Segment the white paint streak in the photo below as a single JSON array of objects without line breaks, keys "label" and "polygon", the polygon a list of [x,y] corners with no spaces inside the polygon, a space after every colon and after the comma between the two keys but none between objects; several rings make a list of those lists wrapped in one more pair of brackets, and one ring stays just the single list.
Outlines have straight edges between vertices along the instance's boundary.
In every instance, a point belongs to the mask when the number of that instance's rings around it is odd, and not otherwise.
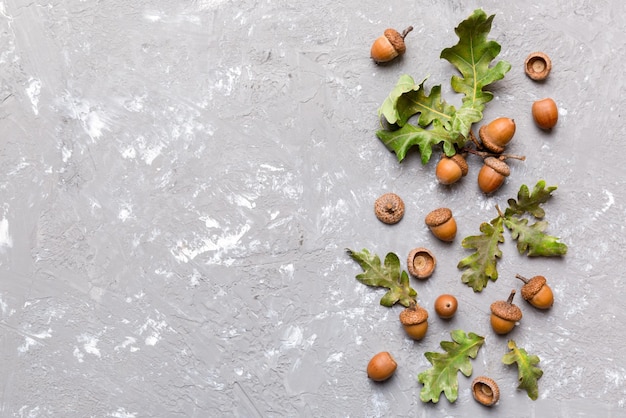
[{"label": "white paint streak", "polygon": [[118,214],[118,219],[120,219],[123,223],[127,220],[132,218],[132,209],[133,209],[131,204],[122,204],[120,208]]},{"label": "white paint streak", "polygon": [[230,96],[235,86],[239,85],[239,80],[242,73],[242,67],[234,67],[229,69],[228,69],[218,76],[220,77],[217,81],[214,86],[215,89],[220,92],[226,96]]},{"label": "white paint streak", "polygon": [[286,170],[282,167],[275,167],[271,165],[267,164],[260,164],[259,167],[268,171],[273,172],[283,172]]},{"label": "white paint streak", "polygon": [[41,81],[32,77],[28,80],[29,84],[26,88],[26,93],[31,103],[34,114],[37,115],[39,114],[39,109],[38,107],[41,90]]},{"label": "white paint streak", "polygon": [[39,344],[36,340],[30,337],[26,336],[24,342],[21,346],[18,347],[18,352],[19,354],[23,354],[29,351],[31,347],[35,346]]},{"label": "white paint streak", "polygon": [[[623,368],[611,368],[605,370],[605,376],[607,384],[611,385],[615,388],[619,388],[623,387],[624,382],[626,382],[626,374]],[[605,389],[605,393],[609,392],[607,387],[607,389]]]},{"label": "white paint streak", "polygon": [[125,340],[120,344],[115,346],[114,350],[118,352],[123,349],[130,347],[129,350],[132,352],[139,350],[138,348],[134,347],[137,341],[134,337],[127,336]]},{"label": "white paint streak", "polygon": [[233,194],[227,197],[230,202],[240,207],[243,207],[247,209],[252,209],[257,205],[253,202],[254,198],[252,197],[246,197],[242,195],[237,195]]},{"label": "white paint streak", "polygon": [[[7,316],[6,315],[8,311],[8,305],[5,301],[0,298],[0,308],[2,312],[3,316]],[[1,293],[0,295],[1,297]]]},{"label": "white paint streak", "polygon": [[334,353],[329,356],[326,361],[328,363],[337,362],[341,362],[342,358],[343,360],[344,353],[340,352],[336,353]]},{"label": "white paint streak", "polygon": [[0,222],[0,247],[5,247],[12,248],[13,246],[13,241],[11,236],[9,232],[9,223],[7,219],[3,218]]},{"label": "white paint streak", "polygon": [[137,412],[128,412],[125,408],[121,407],[119,407],[116,411],[112,412],[107,415],[108,416],[116,418],[135,418],[139,415],[138,414]]},{"label": "white paint streak", "polygon": [[101,353],[97,346],[99,339],[91,335],[87,334],[83,334],[77,337],[77,341],[82,344],[83,349],[85,353],[93,355],[97,357],[101,357]]},{"label": "white paint streak", "polygon": [[605,189],[602,191],[606,198],[606,200],[602,208],[594,213],[596,219],[602,214],[607,212],[614,204],[615,202],[614,195],[609,191]]},{"label": "white paint streak", "polygon": [[138,156],[148,165],[152,165],[155,159],[160,155],[165,145],[161,143],[153,144],[149,144],[144,136],[139,136],[133,141],[133,145],[129,145],[121,150],[121,153],[124,158],[130,159],[134,159]]},{"label": "white paint streak", "polygon": [[148,12],[144,13],[144,19],[145,19],[151,22],[158,22],[162,20],[163,20],[163,13],[159,11],[150,11],[152,12]]},{"label": "white paint streak", "polygon": [[227,0],[196,0],[196,5],[197,3],[198,10],[202,11],[203,10],[208,10],[216,8],[226,3]]},{"label": "white paint streak", "polygon": [[106,126],[102,120],[99,114],[95,111],[90,111],[83,119],[83,125],[87,133],[90,137],[94,139],[98,138],[102,136],[102,131]]},{"label": "white paint streak", "polygon": [[84,130],[91,139],[97,139],[101,137],[105,128],[107,127],[104,121],[106,118],[104,114],[101,110],[97,110],[88,100],[76,98],[72,97],[68,91],[64,96],[59,99],[60,104],[66,108],[70,118],[80,121]]},{"label": "white paint streak", "polygon": [[64,163],[67,163],[71,157],[73,153],[72,150],[64,145],[61,147],[62,159]]},{"label": "white paint streak", "polygon": [[346,201],[342,199],[338,199],[334,204],[329,203],[321,208],[321,214],[320,219],[323,220],[324,224],[321,229],[322,233],[339,229],[338,224],[339,220],[343,219],[341,215],[345,215],[349,214],[350,208]]},{"label": "white paint streak", "polygon": [[190,286],[195,288],[195,287],[199,286],[202,277],[201,273],[194,269],[191,275],[190,280]]},{"label": "white paint streak", "polygon": [[303,339],[303,332],[301,328],[295,325],[292,325],[287,328],[283,335],[281,339],[281,349],[285,350],[298,347],[298,346],[302,345]]},{"label": "white paint streak", "polygon": [[293,279],[294,273],[294,265],[292,264],[285,264],[287,265],[282,265],[279,269],[280,272],[289,279]]},{"label": "white paint streak", "polygon": [[158,320],[153,319],[149,317],[147,318],[145,323],[141,326],[138,332],[140,336],[141,335],[147,334],[144,341],[145,345],[150,346],[155,346],[162,338],[162,332],[168,328],[166,321],[160,318],[161,314],[158,314],[159,318]]},{"label": "white paint streak", "polygon": [[371,411],[373,416],[380,417],[385,416],[389,416],[389,406],[388,402],[385,397],[384,393],[379,391],[375,391],[370,399],[371,407]]},{"label": "white paint streak", "polygon": [[78,361],[80,363],[84,362],[84,355],[80,350],[78,347],[74,347],[73,354],[74,356]]},{"label": "white paint streak", "polygon": [[178,261],[186,263],[192,260],[198,256],[207,252],[215,252],[214,256],[210,261],[211,264],[217,264],[225,262],[222,258],[227,252],[238,247],[240,239],[252,228],[248,223],[240,227],[237,231],[233,232],[226,230],[222,231],[224,235],[218,236],[213,236],[209,238],[202,238],[199,243],[195,245],[184,240],[177,240],[176,247],[170,251]]},{"label": "white paint streak", "polygon": [[216,220],[207,215],[208,216],[203,216],[199,218],[200,220],[204,222],[206,227],[209,228],[219,228],[220,226],[219,222]]},{"label": "white paint streak", "polygon": [[125,109],[131,112],[141,112],[144,108],[144,101],[146,97],[145,95],[141,96],[137,96],[130,100],[124,102],[122,105]]}]

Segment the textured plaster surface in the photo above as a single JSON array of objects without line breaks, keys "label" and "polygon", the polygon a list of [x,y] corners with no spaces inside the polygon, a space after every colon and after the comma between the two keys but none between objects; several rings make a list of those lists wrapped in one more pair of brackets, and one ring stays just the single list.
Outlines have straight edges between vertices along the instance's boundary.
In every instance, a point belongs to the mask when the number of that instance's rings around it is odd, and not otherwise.
[{"label": "textured plaster surface", "polygon": [[[0,416],[13,417],[478,417],[617,417],[626,415],[624,236],[626,170],[619,157],[626,135],[623,120],[626,4],[622,1],[376,1],[192,0],[186,1],[4,0],[0,10]],[[509,151],[527,156],[526,162],[512,162],[512,174],[498,194],[487,198],[476,188],[477,159],[470,159],[470,175],[454,187],[439,186],[434,175],[434,160],[423,167],[414,151],[401,165],[376,137],[378,108],[402,73],[443,86],[443,96],[454,105],[461,100],[448,86],[455,69],[438,57],[441,50],[458,42],[453,28],[479,7],[496,16],[490,37],[502,44],[501,58],[513,64],[510,73],[492,88],[496,98],[485,107],[485,120],[507,115],[517,121],[517,132]],[[534,185],[539,178],[559,187],[546,209],[551,232],[570,246],[563,259],[530,259],[518,254],[506,231],[499,280],[477,294],[461,282],[457,262],[470,253],[459,245],[462,237],[474,234],[523,184]],[[434,276],[413,285],[431,314],[428,336],[418,343],[408,339],[398,324],[399,307],[386,308],[377,304],[384,291],[363,286],[353,278],[362,270],[345,254],[345,248],[398,253],[405,269],[405,255],[416,246],[428,246],[439,259]],[[485,373],[499,382],[502,396],[496,409],[486,409],[471,399],[470,379],[459,375],[459,400],[422,404],[416,375],[430,366],[423,353],[436,350],[454,328],[485,335],[487,341],[473,362],[474,376]],[[488,324],[489,304],[520,285],[513,274],[546,275],[557,298],[552,310],[539,313],[518,300],[525,316],[511,336],[495,337]],[[543,373],[536,402],[517,389],[516,370],[500,363],[508,337],[541,358]],[[416,28],[407,38],[408,54],[391,65],[375,66],[369,58],[370,44],[388,27],[402,29],[410,24]],[[458,238],[450,245],[435,241],[422,222],[426,213],[440,205],[452,208],[459,226]],[[373,217],[373,200],[388,190],[403,196],[407,209],[403,221],[391,227]],[[549,135],[537,129],[530,118],[531,102],[551,95],[560,107],[559,124]],[[369,357],[380,351],[391,351],[399,365],[396,375],[385,384],[374,384],[364,374]],[[521,69],[526,55],[538,49],[552,56],[553,70],[546,83],[531,82]],[[453,292],[461,302],[457,316],[447,323],[436,318],[431,305],[438,294]]]}]

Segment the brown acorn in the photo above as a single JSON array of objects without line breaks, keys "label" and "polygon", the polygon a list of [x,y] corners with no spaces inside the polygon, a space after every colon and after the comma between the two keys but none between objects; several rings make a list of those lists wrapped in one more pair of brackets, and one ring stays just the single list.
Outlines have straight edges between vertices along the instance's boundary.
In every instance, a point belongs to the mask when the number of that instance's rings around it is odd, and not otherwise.
[{"label": "brown acorn", "polygon": [[443,294],[438,296],[434,304],[434,308],[438,316],[443,319],[448,319],[452,318],[455,314],[457,310],[458,306],[458,301],[454,295],[448,294]]},{"label": "brown acorn", "polygon": [[523,299],[529,302],[533,306],[539,309],[548,309],[554,304],[554,297],[551,289],[547,284],[547,279],[543,276],[535,276],[530,279],[527,279],[517,273],[515,277],[521,280],[525,283],[522,288],[521,292]]},{"label": "brown acorn", "polygon": [[419,279],[425,279],[431,276],[436,266],[436,259],[432,252],[426,248],[422,247],[412,249],[408,256],[407,263],[408,270],[411,275]]},{"label": "brown acorn", "polygon": [[368,364],[367,369],[367,374],[370,379],[380,382],[389,379],[395,372],[397,368],[397,364],[395,360],[390,353],[385,351],[386,352],[381,352],[372,357]]},{"label": "brown acorn", "polygon": [[412,302],[411,305],[400,313],[399,318],[406,333],[414,340],[421,340],[426,334],[428,327],[428,312],[423,308]]},{"label": "brown acorn", "polygon": [[474,399],[478,402],[486,406],[491,406],[498,402],[500,394],[499,388],[495,381],[489,377],[483,376],[477,376],[473,381],[471,386]]},{"label": "brown acorn", "polygon": [[479,130],[479,136],[481,139],[483,146],[491,152],[499,154],[503,152],[505,147],[511,140],[515,133],[516,127],[514,120],[510,118],[503,117],[493,120],[488,124],[482,126]]},{"label": "brown acorn", "polygon": [[454,240],[457,232],[457,225],[450,209],[448,208],[439,208],[430,212],[425,218],[425,222],[435,237],[439,238],[440,240],[449,242]]},{"label": "brown acorn", "polygon": [[441,184],[447,185],[455,183],[463,177],[467,175],[468,171],[468,165],[464,157],[458,153],[450,157],[443,155],[436,167],[435,173],[438,180]]},{"label": "brown acorn", "polygon": [[510,168],[505,162],[497,158],[491,156],[484,159],[484,164],[478,175],[478,183],[480,190],[487,194],[493,193],[501,187],[505,180],[510,174]]},{"label": "brown acorn", "polygon": [[375,40],[371,48],[371,58],[377,63],[383,63],[388,62],[399,56],[404,54],[406,51],[406,47],[404,39],[409,32],[413,30],[412,25],[403,31],[402,35],[394,29],[389,28],[384,31],[384,34]]},{"label": "brown acorn", "polygon": [[554,100],[550,98],[545,98],[534,102],[532,106],[532,115],[534,120],[539,127],[544,130],[549,130],[553,128],[556,124],[558,120],[558,109],[556,104]]},{"label": "brown acorn", "polygon": [[491,311],[491,325],[495,333],[503,335],[509,333],[515,326],[518,321],[522,319],[522,312],[518,306],[512,303],[514,297],[516,293],[515,289],[513,289],[510,294],[510,295],[507,301],[502,300],[492,303],[490,307]]},{"label": "brown acorn", "polygon": [[375,213],[378,219],[384,223],[389,224],[394,224],[400,221],[404,215],[405,205],[402,199],[396,193],[385,193],[376,200],[374,206]]}]

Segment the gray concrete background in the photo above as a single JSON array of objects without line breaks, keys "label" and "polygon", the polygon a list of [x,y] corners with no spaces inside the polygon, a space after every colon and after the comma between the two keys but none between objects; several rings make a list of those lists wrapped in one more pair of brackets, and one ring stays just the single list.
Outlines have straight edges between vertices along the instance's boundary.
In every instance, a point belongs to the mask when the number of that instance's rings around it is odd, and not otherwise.
[{"label": "gray concrete background", "polygon": [[[625,2],[576,0],[547,2],[455,1],[308,1],[196,0],[184,1],[8,0],[0,2],[0,276],[0,415],[10,417],[221,417],[384,417],[395,416],[438,417],[616,417],[625,415],[626,379],[623,290],[625,169],[619,157],[623,144]],[[451,64],[439,59],[440,50],[457,42],[453,28],[479,7],[496,16],[491,36],[503,46],[500,58],[512,63],[512,71],[492,89],[496,97],[485,110],[485,120],[507,115],[517,121],[517,133],[509,151],[528,156],[525,163],[512,162],[512,174],[497,195],[485,198],[476,187],[477,159],[470,160],[471,174],[455,187],[440,187],[434,176],[434,161],[423,167],[416,152],[400,165],[375,136],[378,108],[401,74],[430,78],[427,85],[442,84],[445,99],[457,105],[461,97],[450,92]],[[564,259],[530,259],[518,255],[506,231],[499,280],[478,295],[461,283],[456,263],[470,253],[459,246],[462,237],[478,233],[479,224],[495,217],[494,206],[515,195],[521,184],[534,185],[539,178],[559,187],[546,209],[551,232],[570,246]],[[426,339],[416,343],[405,336],[396,317],[401,309],[378,306],[383,291],[369,288],[354,280],[361,268],[344,253],[345,248],[398,253],[405,267],[405,254],[418,244],[432,248],[440,261],[432,279],[414,284],[422,304],[431,310],[430,329]],[[499,382],[503,397],[491,411],[475,403],[469,391],[470,379],[459,375],[459,399],[454,403],[422,404],[416,375],[430,366],[422,353],[436,350],[454,328],[479,333],[487,340],[474,362],[474,375],[487,374]],[[519,285],[513,274],[546,275],[557,297],[550,312],[538,312],[521,303],[525,316],[510,338],[541,358],[540,398],[534,402],[516,388],[516,370],[500,364],[508,339],[494,336],[488,325],[489,304]],[[375,66],[369,58],[370,43],[388,27],[401,29],[412,24],[406,57],[388,66]],[[460,231],[452,246],[435,241],[423,225],[424,214],[441,205],[453,209]],[[408,208],[404,219],[394,227],[381,224],[373,215],[374,198],[389,190],[402,195]],[[536,129],[529,114],[532,100],[552,96],[561,108],[558,127],[548,135]],[[370,356],[387,349],[400,364],[396,375],[383,385],[369,382],[364,371]],[[540,49],[552,57],[554,68],[546,83],[534,83],[524,75],[522,65],[527,53]],[[442,322],[432,312],[433,299],[446,291],[458,295],[460,310],[452,322]]]}]

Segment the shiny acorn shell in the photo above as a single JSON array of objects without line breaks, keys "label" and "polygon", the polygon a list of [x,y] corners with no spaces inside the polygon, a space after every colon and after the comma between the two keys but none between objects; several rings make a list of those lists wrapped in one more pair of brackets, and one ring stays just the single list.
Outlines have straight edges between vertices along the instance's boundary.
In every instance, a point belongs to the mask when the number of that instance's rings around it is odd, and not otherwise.
[{"label": "shiny acorn shell", "polygon": [[379,382],[389,379],[395,372],[397,368],[397,363],[393,357],[389,352],[383,351],[385,352],[380,352],[373,356],[369,362],[367,368],[367,374],[370,379]]},{"label": "shiny acorn shell", "polygon": [[521,287],[521,293],[524,300],[528,301],[531,305],[539,309],[548,309],[554,304],[554,296],[551,289],[547,284],[547,279],[543,276],[535,276],[530,279],[526,279],[519,275],[515,276],[526,283]]},{"label": "shiny acorn shell", "polygon": [[406,51],[406,46],[403,38],[414,28],[409,26],[401,35],[397,30],[390,28],[385,30],[383,35],[377,38],[372,45],[370,53],[371,58],[377,63],[383,63],[391,61],[398,56],[403,55]]},{"label": "shiny acorn shell", "polygon": [[491,156],[484,159],[484,163],[478,175],[478,184],[480,189],[486,194],[493,193],[501,187],[505,180],[510,174],[510,167],[504,162],[497,158]]},{"label": "shiny acorn shell", "polygon": [[435,172],[437,178],[440,183],[446,185],[453,184],[468,174],[468,165],[464,157],[458,153],[450,157],[444,155],[437,164]]},{"label": "shiny acorn shell", "polygon": [[448,208],[439,208],[430,212],[425,218],[425,222],[435,237],[436,237],[443,241],[449,242],[454,240],[457,232],[457,226],[451,210]]},{"label": "shiny acorn shell", "polygon": [[426,309],[416,305],[413,305],[401,311],[399,317],[400,321],[406,333],[414,340],[419,340],[424,337],[428,329],[428,313]]},{"label": "shiny acorn shell", "polygon": [[516,322],[520,321],[523,315],[521,309],[516,305],[512,303],[516,291],[512,290],[508,300],[504,301],[504,300],[497,301],[491,304],[490,308],[491,312],[491,325],[494,331],[498,334],[504,335],[511,331],[515,326]]},{"label": "shiny acorn shell", "polygon": [[499,154],[503,152],[506,146],[511,140],[515,134],[516,126],[513,119],[504,117],[500,117],[483,126],[479,130],[479,136],[482,142],[483,146],[493,153]]}]

